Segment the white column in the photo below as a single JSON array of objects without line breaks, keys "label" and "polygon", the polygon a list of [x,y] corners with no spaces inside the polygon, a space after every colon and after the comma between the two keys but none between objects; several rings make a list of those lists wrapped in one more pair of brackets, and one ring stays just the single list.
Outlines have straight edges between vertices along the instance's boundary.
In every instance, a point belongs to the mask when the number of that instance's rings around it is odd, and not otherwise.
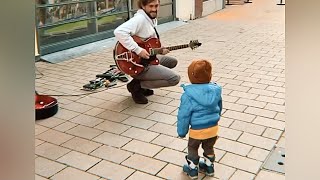
[{"label": "white column", "polygon": [[195,15],[195,0],[176,0],[176,17],[180,20],[190,20],[194,19]]}]

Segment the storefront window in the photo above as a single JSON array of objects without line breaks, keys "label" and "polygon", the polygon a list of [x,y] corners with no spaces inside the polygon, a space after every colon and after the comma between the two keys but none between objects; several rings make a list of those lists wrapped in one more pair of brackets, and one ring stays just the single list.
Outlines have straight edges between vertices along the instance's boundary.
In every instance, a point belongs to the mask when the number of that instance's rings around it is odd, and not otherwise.
[{"label": "storefront window", "polygon": [[[129,14],[133,15],[137,9],[137,0],[36,0],[36,22],[40,47],[40,53],[45,51],[45,54],[65,49],[79,45],[92,42],[113,36],[113,30],[125,21],[129,19]],[[164,18],[173,17],[173,11],[172,7],[173,0],[161,0],[160,12],[159,13],[159,18]],[[127,3],[131,3],[131,8],[130,10]]]}]

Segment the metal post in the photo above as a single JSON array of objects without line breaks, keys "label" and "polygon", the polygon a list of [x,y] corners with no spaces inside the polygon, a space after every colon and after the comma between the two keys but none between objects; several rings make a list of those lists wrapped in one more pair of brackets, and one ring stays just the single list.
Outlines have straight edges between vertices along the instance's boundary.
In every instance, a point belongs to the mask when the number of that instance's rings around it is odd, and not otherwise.
[{"label": "metal post", "polygon": [[249,1],[251,0],[247,0],[247,1],[244,2],[247,3],[253,3]]},{"label": "metal post", "polygon": [[[97,33],[98,32],[97,19],[98,18],[96,18],[88,20],[87,27],[88,25],[88,32],[91,34]],[[97,10],[96,1],[92,1],[94,2],[89,2],[88,5],[88,15],[89,17],[93,17],[96,16],[97,12]]]},{"label": "metal post", "polygon": [[131,11],[132,9],[132,0],[127,0],[127,4],[129,16],[129,19],[133,17],[133,15]]},{"label": "metal post", "polygon": [[229,3],[229,0],[227,0],[226,6],[227,5],[233,5]]},{"label": "metal post", "polygon": [[176,16],[176,0],[172,0],[172,5],[173,19],[174,21],[178,20]]},{"label": "metal post", "polygon": [[282,0],[279,1],[281,2],[276,5],[286,5],[282,3]]}]

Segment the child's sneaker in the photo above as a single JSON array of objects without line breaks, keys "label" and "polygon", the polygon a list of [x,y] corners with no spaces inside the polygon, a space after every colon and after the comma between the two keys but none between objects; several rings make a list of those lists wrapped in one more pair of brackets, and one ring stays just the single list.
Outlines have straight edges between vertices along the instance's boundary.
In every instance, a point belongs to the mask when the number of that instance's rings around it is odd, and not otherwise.
[{"label": "child's sneaker", "polygon": [[213,176],[214,174],[214,163],[213,165],[215,158],[216,157],[207,157],[205,154],[204,157],[204,162],[200,161],[199,163],[199,167],[200,171],[206,172],[204,173],[209,176]]},{"label": "child's sneaker", "polygon": [[185,157],[188,164],[189,165],[184,165],[183,167],[183,171],[192,179],[198,179],[198,163],[194,163],[194,162],[187,158],[187,156]]}]

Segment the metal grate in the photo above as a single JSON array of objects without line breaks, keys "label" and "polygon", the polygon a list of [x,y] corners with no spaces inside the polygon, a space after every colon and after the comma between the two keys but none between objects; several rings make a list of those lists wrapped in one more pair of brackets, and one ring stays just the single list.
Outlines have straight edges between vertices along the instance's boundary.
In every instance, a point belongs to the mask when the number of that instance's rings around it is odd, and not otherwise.
[{"label": "metal grate", "polygon": [[262,167],[262,169],[264,169],[277,172],[280,173],[285,174],[285,149],[280,147],[275,147],[271,152],[265,162]]}]

